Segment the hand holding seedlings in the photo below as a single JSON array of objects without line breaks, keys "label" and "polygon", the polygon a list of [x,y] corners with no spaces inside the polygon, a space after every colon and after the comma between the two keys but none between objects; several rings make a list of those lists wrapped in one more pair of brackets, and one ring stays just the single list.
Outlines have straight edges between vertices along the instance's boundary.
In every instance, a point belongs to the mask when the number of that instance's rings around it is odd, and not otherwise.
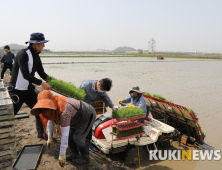
[{"label": "hand holding seedlings", "polygon": [[51,90],[51,86],[47,83],[43,81],[42,80],[41,86],[42,86],[44,90]]}]

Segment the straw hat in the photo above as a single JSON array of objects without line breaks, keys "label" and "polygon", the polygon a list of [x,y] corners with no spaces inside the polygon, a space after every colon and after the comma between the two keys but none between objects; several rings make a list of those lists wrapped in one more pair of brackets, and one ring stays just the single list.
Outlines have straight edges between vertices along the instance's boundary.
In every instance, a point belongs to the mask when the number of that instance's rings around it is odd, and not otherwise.
[{"label": "straw hat", "polygon": [[41,92],[38,95],[38,101],[34,107],[32,108],[31,113],[33,115],[37,115],[41,113],[41,108],[52,109],[52,110],[56,110],[58,106],[56,100],[51,96],[53,96],[52,92],[49,91],[49,90],[45,90]]}]

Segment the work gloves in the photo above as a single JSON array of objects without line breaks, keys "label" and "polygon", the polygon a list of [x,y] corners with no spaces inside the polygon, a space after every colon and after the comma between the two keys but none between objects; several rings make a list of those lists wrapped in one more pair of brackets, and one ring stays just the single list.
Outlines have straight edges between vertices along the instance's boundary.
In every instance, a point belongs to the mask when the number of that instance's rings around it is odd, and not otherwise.
[{"label": "work gloves", "polygon": [[127,106],[131,108],[135,108],[135,106],[131,104],[127,104]]},{"label": "work gloves", "polygon": [[112,108],[112,112],[113,111],[119,110],[113,106]]},{"label": "work gloves", "polygon": [[122,99],[118,100],[119,105],[121,101],[122,103],[124,100],[125,99]]},{"label": "work gloves", "polygon": [[47,143],[47,147],[50,148],[50,145],[54,144],[53,143],[53,139],[52,138],[48,138]]},{"label": "work gloves", "polygon": [[59,165],[62,167],[64,167],[66,163],[66,155],[61,155],[60,153],[59,158]]}]

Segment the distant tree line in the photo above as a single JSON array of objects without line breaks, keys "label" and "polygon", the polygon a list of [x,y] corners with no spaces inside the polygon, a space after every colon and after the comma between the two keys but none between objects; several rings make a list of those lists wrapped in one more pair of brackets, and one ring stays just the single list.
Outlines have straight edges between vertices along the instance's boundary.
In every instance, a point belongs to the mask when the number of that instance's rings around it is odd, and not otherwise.
[{"label": "distant tree line", "polygon": [[135,49],[131,47],[123,46],[124,47],[119,47],[113,50],[115,53],[125,53],[127,51],[137,51]]}]

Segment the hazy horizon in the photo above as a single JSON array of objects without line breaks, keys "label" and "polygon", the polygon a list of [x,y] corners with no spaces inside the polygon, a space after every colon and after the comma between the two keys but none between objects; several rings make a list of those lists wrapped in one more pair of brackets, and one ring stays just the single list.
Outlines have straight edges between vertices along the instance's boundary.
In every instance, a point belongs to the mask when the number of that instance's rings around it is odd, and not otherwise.
[{"label": "hazy horizon", "polygon": [[221,45],[222,43],[222,32],[221,34],[222,24],[221,19],[222,13],[221,9],[222,1],[216,0],[212,1],[206,0],[187,1],[169,0],[168,1],[160,0],[153,1],[149,0],[122,0],[104,1],[100,0],[94,1],[80,1],[70,0],[60,1],[56,0],[52,1],[30,1],[26,0],[20,1],[11,1],[1,0],[2,7],[0,13],[1,28],[0,39],[0,46],[7,44],[15,43],[21,45],[26,45],[25,41],[29,40],[31,32],[40,32],[44,33],[46,39],[51,40],[46,44],[45,49],[49,49],[55,51],[94,51],[98,49],[112,50],[117,47],[124,46],[146,50],[148,49],[148,41],[153,37],[156,41],[156,51],[197,51],[217,53],[222,53]]}]

